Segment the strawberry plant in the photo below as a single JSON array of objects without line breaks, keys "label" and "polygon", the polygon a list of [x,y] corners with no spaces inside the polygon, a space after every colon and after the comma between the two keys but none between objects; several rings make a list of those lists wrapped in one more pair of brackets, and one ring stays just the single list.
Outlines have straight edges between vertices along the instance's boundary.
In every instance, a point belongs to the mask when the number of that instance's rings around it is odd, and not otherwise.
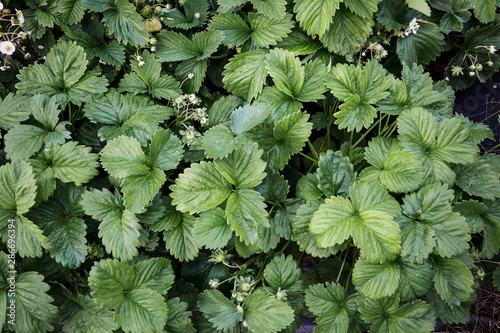
[{"label": "strawberry plant", "polygon": [[[168,2],[163,0],[3,0],[0,4],[1,43],[0,102],[0,326],[7,332],[255,332],[296,332],[304,316],[316,318],[315,332],[432,332],[438,319],[449,324],[467,321],[479,287],[500,287],[500,162],[496,154],[479,148],[482,141],[495,138],[490,127],[453,112],[455,94],[477,82],[489,80],[499,70],[500,25],[496,24],[497,0],[294,0],[189,0]],[[446,62],[441,71],[432,71],[434,61]]]}]

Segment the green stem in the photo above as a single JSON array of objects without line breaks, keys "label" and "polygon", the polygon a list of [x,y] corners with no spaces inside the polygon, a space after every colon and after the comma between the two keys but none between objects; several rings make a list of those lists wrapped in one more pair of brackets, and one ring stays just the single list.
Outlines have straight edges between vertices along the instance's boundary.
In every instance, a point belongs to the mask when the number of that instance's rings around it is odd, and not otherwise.
[{"label": "green stem", "polygon": [[345,262],[346,262],[348,251],[346,251],[344,257],[341,267],[339,271],[339,273],[336,280],[336,283],[338,283],[340,279],[342,271],[344,267]]},{"label": "green stem", "polygon": [[487,151],[487,153],[489,153],[499,147],[500,147],[500,144],[497,145]]},{"label": "green stem", "polygon": [[358,141],[352,145],[351,149],[353,149],[372,131],[383,119],[386,115],[384,114],[379,118],[377,122],[376,122],[362,135]]},{"label": "green stem", "polygon": [[314,157],[318,162],[319,158],[318,154],[314,148],[313,144],[311,143],[309,139],[308,140],[307,142],[310,149],[314,156]]},{"label": "green stem", "polygon": [[305,158],[306,158],[313,162],[317,164],[319,162],[313,158],[310,157],[301,152],[298,153]]}]

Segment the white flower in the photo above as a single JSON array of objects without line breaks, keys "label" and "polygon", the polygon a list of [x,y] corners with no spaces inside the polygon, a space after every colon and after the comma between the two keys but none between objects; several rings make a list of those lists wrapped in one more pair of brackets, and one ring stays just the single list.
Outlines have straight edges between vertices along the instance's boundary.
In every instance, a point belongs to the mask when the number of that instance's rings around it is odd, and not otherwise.
[{"label": "white flower", "polygon": [[189,100],[192,101],[194,101],[196,98],[195,94],[190,94],[189,96]]},{"label": "white flower", "polygon": [[193,74],[195,73],[189,73],[188,75],[188,79],[193,79],[195,75]]},{"label": "white flower", "polygon": [[491,60],[486,63],[488,66],[493,66],[494,64]]},{"label": "white flower", "polygon": [[417,22],[417,19],[415,18],[409,23],[409,27],[407,31],[406,33],[405,31],[405,35],[408,36],[410,32],[411,33],[416,34],[420,26]]},{"label": "white flower", "polygon": [[3,3],[0,1],[0,11],[4,9]]},{"label": "white flower", "polygon": [[23,24],[24,24],[25,20],[23,15],[21,11],[16,9],[16,14],[20,23]]},{"label": "white flower", "polygon": [[143,61],[139,61],[138,66],[140,67],[144,65],[146,63]]},{"label": "white flower", "polygon": [[194,17],[197,19],[201,18],[200,17],[200,13],[198,12],[196,13],[195,13]]},{"label": "white flower", "polygon": [[488,47],[490,53],[493,54],[496,52],[496,49],[494,45],[490,45],[489,48]]},{"label": "white flower", "polygon": [[3,54],[8,55],[12,55],[15,51],[15,46],[9,41],[2,41],[0,44],[0,52]]},{"label": "white flower", "polygon": [[156,51],[156,47],[154,46],[151,47],[151,52],[155,52]]}]

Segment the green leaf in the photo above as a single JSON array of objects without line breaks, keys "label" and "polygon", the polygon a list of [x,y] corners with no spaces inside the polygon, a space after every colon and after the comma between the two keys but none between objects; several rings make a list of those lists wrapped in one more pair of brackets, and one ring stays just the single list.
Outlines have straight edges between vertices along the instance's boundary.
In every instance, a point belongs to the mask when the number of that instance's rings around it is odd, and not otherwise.
[{"label": "green leaf", "polygon": [[224,125],[220,124],[219,125],[212,127],[207,131],[205,133],[203,137],[203,147],[205,154],[208,158],[219,158],[226,157],[230,153],[243,141],[241,136],[235,137],[232,131]]},{"label": "green leaf", "polygon": [[29,118],[30,114],[30,109],[25,106],[29,100],[28,96],[17,94],[10,93],[2,100],[0,97],[0,128],[7,130],[13,128],[23,121]]},{"label": "green leaf", "polygon": [[361,47],[361,45],[371,33],[374,23],[372,19],[368,18],[361,18],[344,7],[341,6],[340,10],[336,12],[335,17],[324,35],[320,39],[323,45],[331,52],[347,56],[351,56],[359,51]]},{"label": "green leaf", "polygon": [[482,23],[488,23],[494,20],[495,16],[495,11],[496,7],[495,0],[472,0],[474,10],[474,14],[478,20]]},{"label": "green leaf", "polygon": [[400,277],[400,269],[398,263],[391,261],[387,261],[381,264],[379,263],[370,263],[363,259],[359,259],[354,267],[352,279],[357,291],[364,296],[372,298],[377,298],[388,297],[395,293],[398,288],[398,285]]},{"label": "green leaf", "polygon": [[297,97],[297,99],[303,102],[315,102],[319,99],[325,99],[323,93],[328,90],[324,83],[326,76],[327,72],[325,66],[319,61],[313,61],[305,64],[305,72],[304,83],[302,89],[300,93]]},{"label": "green leaf", "polygon": [[453,0],[448,4],[444,4],[442,7],[438,8],[447,12],[441,19],[440,24],[443,33],[448,33],[452,31],[462,31],[463,27],[463,23],[467,22],[470,18],[472,14],[468,11],[472,8],[472,4],[470,0]]},{"label": "green leaf", "polygon": [[[49,133],[43,129],[32,125],[19,125],[8,131],[4,138],[5,142],[5,151],[7,154],[7,158],[11,160],[24,160],[29,158],[37,152],[44,146],[45,142],[48,138]],[[64,138],[62,144],[65,141]]]},{"label": "green leaf", "polygon": [[339,64],[332,69],[331,75],[327,76],[326,81],[327,87],[331,89],[332,94],[340,100],[345,102],[340,107],[340,111],[334,114],[337,119],[335,123],[342,128],[346,128],[350,131],[354,130],[358,131],[362,128],[368,128],[373,122],[377,114],[376,109],[371,105],[376,103],[387,96],[390,85],[390,81],[387,77],[384,67],[376,61],[369,61],[364,68],[356,67],[352,65]]},{"label": "green leaf", "polygon": [[318,317],[316,320],[317,325],[314,329],[314,333],[325,333],[330,332],[349,333],[349,318],[348,313],[346,309],[342,307],[337,311],[329,311]]},{"label": "green leaf", "polygon": [[224,88],[235,95],[242,97],[248,101],[249,101],[258,95],[262,90],[267,75],[267,71],[264,65],[268,51],[263,49],[259,49],[239,54],[230,59],[229,63],[224,67],[223,78]]},{"label": "green leaf", "polygon": [[267,119],[270,114],[271,110],[264,105],[259,103],[256,103],[252,105],[248,104],[242,107],[235,109],[232,113],[231,117],[232,123],[231,128],[236,135],[246,132],[253,128]]},{"label": "green leaf", "polygon": [[117,329],[117,327],[113,317],[113,312],[103,309],[102,304],[97,303],[94,299],[86,295],[78,294],[75,302],[78,306],[77,309],[69,320],[66,321],[63,327],[64,332],[84,333],[90,331],[98,333],[106,333]]},{"label": "green leaf", "polygon": [[192,58],[198,55],[193,42],[183,35],[182,34],[171,31],[162,30],[158,35],[157,40],[157,49],[156,53],[160,61],[164,62],[168,61],[169,62],[184,60]]},{"label": "green leaf", "polygon": [[277,332],[285,328],[293,322],[294,318],[294,311],[288,305],[273,297],[261,294],[254,294],[249,295],[244,301],[245,316],[245,320],[250,331],[257,333],[272,333]]},{"label": "green leaf", "polygon": [[37,223],[49,240],[52,246],[49,252],[54,259],[59,263],[70,268],[79,267],[84,260],[87,254],[86,225],[84,220],[76,216],[72,216],[71,211],[75,208],[58,204],[65,198],[47,202],[32,212],[30,217]]},{"label": "green leaf", "polygon": [[370,18],[373,17],[373,13],[377,12],[378,8],[378,0],[370,0],[366,1],[360,0],[345,0],[344,2],[347,8],[348,8],[359,16],[366,18]]},{"label": "green leaf", "polygon": [[81,0],[63,0],[61,5],[62,13],[62,17],[67,24],[72,25],[78,23],[83,19],[85,7]]},{"label": "green leaf", "polygon": [[365,153],[366,160],[374,166],[363,170],[360,175],[360,179],[371,179],[380,181],[388,190],[397,193],[414,191],[418,189],[423,182],[424,172],[419,160],[411,153],[403,150],[397,139],[389,139],[381,137],[375,137],[369,143]]},{"label": "green leaf", "polygon": [[130,260],[139,254],[137,249],[140,245],[140,225],[136,215],[125,209],[121,197],[116,197],[106,189],[102,191],[94,189],[83,193],[82,197],[81,204],[87,215],[91,215],[95,219],[101,221],[99,228],[99,235],[102,239],[102,243],[113,256],[125,260]]},{"label": "green leaf", "polygon": [[135,57],[131,58],[132,67],[135,73],[126,74],[120,82],[118,92],[129,91],[138,94],[148,94],[157,99],[172,99],[178,96],[181,92],[178,82],[172,77],[168,75],[160,76],[161,70],[161,64],[154,54],[147,51],[144,51],[141,56],[141,60],[139,60]]},{"label": "green leaf", "polygon": [[275,46],[279,48],[290,51],[299,56],[304,55],[313,54],[322,47],[321,43],[318,41],[313,39],[299,29],[294,29],[291,33]]},{"label": "green leaf", "polygon": [[434,273],[434,284],[437,292],[446,303],[451,306],[459,306],[461,302],[464,302],[471,297],[473,293],[474,279],[471,272],[466,265],[454,259],[437,258],[433,261],[435,266]]},{"label": "green leaf", "polygon": [[223,248],[228,242],[232,234],[232,228],[228,225],[225,213],[221,208],[217,207],[210,210],[203,212],[197,220],[193,230],[193,237],[199,244],[205,246],[206,248],[213,249]]},{"label": "green leaf", "polygon": [[[26,213],[35,203],[36,189],[36,185],[33,171],[29,164],[23,161],[13,161],[13,162],[0,166],[0,208],[14,212],[15,211],[18,215]],[[1,226],[6,222],[2,221]]]},{"label": "green leaf", "polygon": [[264,276],[272,291],[270,292],[274,293],[280,290],[286,291],[288,295],[294,292],[302,292],[302,281],[299,280],[301,272],[296,263],[291,255],[287,256],[282,255],[280,256],[276,256],[266,267],[264,271]]},{"label": "green leaf", "polygon": [[301,250],[315,257],[324,258],[336,253],[340,250],[340,246],[331,246],[323,248],[319,246],[315,235],[310,232],[309,226],[314,213],[320,205],[320,202],[316,201],[312,201],[308,203],[301,205],[297,211],[293,221],[293,240],[297,242]]},{"label": "green leaf", "polygon": [[191,322],[191,311],[186,311],[188,303],[180,301],[180,297],[175,297],[167,301],[169,311],[166,328],[167,332],[178,333],[184,333]]},{"label": "green leaf", "polygon": [[222,32],[224,36],[223,43],[229,47],[236,47],[240,46],[251,37],[251,33],[252,31],[245,22],[238,14],[234,13],[222,13],[213,17],[210,22],[208,28]]},{"label": "green leaf", "polygon": [[15,296],[15,306],[16,310],[15,325],[7,325],[8,329],[21,332],[42,332],[51,331],[55,328],[51,324],[57,323],[59,319],[57,307],[50,303],[55,300],[47,294],[50,288],[48,284],[43,281],[44,277],[36,272],[25,272],[18,275],[16,279]]},{"label": "green leaf", "polygon": [[416,9],[417,10],[424,14],[424,15],[429,16],[431,15],[431,10],[429,6],[425,0],[406,0],[406,2],[410,8]]},{"label": "green leaf", "polygon": [[47,55],[45,64],[37,64],[31,67],[26,67],[21,70],[18,76],[20,82],[15,85],[20,93],[30,96],[37,94],[46,94],[50,96],[55,96],[59,104],[63,105],[69,102],[80,105],[95,95],[106,92],[107,80],[103,77],[98,77],[95,72],[85,72],[88,63],[83,48],[77,45],[76,42],[60,42],[54,46]]},{"label": "green leaf", "polygon": [[272,18],[278,19],[282,19],[285,14],[285,7],[287,3],[285,0],[250,0],[255,9],[260,13],[264,14]]},{"label": "green leaf", "polygon": [[393,313],[397,311],[400,300],[398,293],[393,295],[393,296],[384,298],[374,299],[363,297],[358,298],[358,310],[361,315],[361,319],[366,322],[372,324],[380,318],[384,318],[388,314]]},{"label": "green leaf", "polygon": [[[356,173],[354,172],[354,168],[348,157],[344,157],[340,151],[334,153],[332,150],[328,150],[325,154],[321,154],[318,164],[317,175],[319,182],[316,186],[320,190],[328,197],[337,195],[347,197],[356,179]],[[318,198],[311,197],[313,200]]]},{"label": "green leaf", "polygon": [[84,146],[77,146],[78,142],[72,141],[61,146],[57,146],[53,149],[52,162],[54,172],[54,176],[64,182],[72,182],[79,186],[80,185],[87,182],[98,174],[97,166],[99,168],[98,158],[97,154],[91,153],[91,148]]},{"label": "green leaf", "polygon": [[374,332],[412,332],[416,331],[423,332],[430,332],[434,330],[435,326],[435,317],[434,312],[426,302],[419,300],[409,303],[402,306],[396,311],[390,314],[387,319],[382,318],[374,323],[371,330]]},{"label": "green leaf", "polygon": [[218,170],[227,181],[234,185],[237,189],[254,187],[260,184],[262,180],[266,175],[264,171],[266,167],[266,163],[259,158],[262,156],[262,150],[258,150],[258,145],[255,143],[247,143],[233,151],[229,156],[214,161],[215,165]]},{"label": "green leaf", "polygon": [[485,224],[483,214],[488,212],[488,207],[484,204],[475,200],[463,200],[465,201],[456,202],[453,207],[454,211],[459,213],[465,217],[467,223],[471,233],[478,233],[484,230]]},{"label": "green leaf", "polygon": [[397,202],[391,197],[381,185],[361,182],[354,184],[351,193],[351,201],[340,197],[327,198],[314,214],[310,226],[310,231],[314,234],[318,234],[317,239],[319,245],[324,247],[342,243],[352,235],[355,244],[360,247],[363,255],[370,262],[383,262],[392,258],[401,250],[400,230],[393,218],[399,211]]},{"label": "green leaf", "polygon": [[[45,236],[40,228],[27,218],[22,215],[17,215],[13,216],[9,214],[5,216],[6,211],[0,211],[1,217],[13,218],[13,222],[14,230],[16,230],[16,244],[15,251],[22,257],[42,257],[42,247],[49,250],[51,246],[49,239]],[[6,245],[10,238],[7,229],[8,220],[5,220],[1,226],[2,240]]]},{"label": "green leaf", "polygon": [[133,266],[136,272],[133,289],[141,288],[154,290],[163,295],[165,295],[174,283],[175,275],[170,260],[162,257],[158,257],[140,261]]},{"label": "green leaf", "polygon": [[320,189],[320,185],[318,176],[317,172],[313,174],[309,173],[300,178],[298,182],[296,188],[296,193],[297,197],[302,199],[308,202],[314,201],[319,199],[323,196],[323,192]]},{"label": "green leaf", "polygon": [[103,21],[109,29],[109,33],[114,35],[118,42],[122,42],[126,44],[130,44],[135,47],[146,45],[149,39],[150,34],[145,25],[138,14],[134,5],[126,0],[115,0],[113,6],[103,12]]},{"label": "green leaf", "polygon": [[402,300],[411,300],[427,293],[430,289],[432,285],[432,280],[434,273],[431,265],[426,260],[421,264],[413,263],[406,259],[402,259],[399,264],[401,271],[398,289]]},{"label": "green leaf", "polygon": [[[138,141],[132,137],[122,136],[109,142],[101,152],[101,162],[105,170],[117,178],[124,178],[131,175],[144,173],[149,170],[146,164],[147,163],[147,159]],[[128,149],[123,149],[124,146]]]},{"label": "green leaf", "polygon": [[457,165],[454,169],[454,171],[457,175],[455,182],[460,188],[471,195],[481,197],[490,200],[495,200],[495,198],[500,197],[500,180],[497,172],[496,172],[487,164],[481,160],[474,163],[465,165]]},{"label": "green leaf", "polygon": [[421,64],[425,65],[432,61],[434,61],[439,54],[443,51],[445,42],[439,27],[433,24],[421,22],[417,34],[412,33],[404,38],[398,38],[396,51],[400,60],[408,65],[417,64]]},{"label": "green leaf", "polygon": [[435,291],[430,291],[426,296],[429,303],[432,307],[436,313],[436,316],[446,323],[450,324],[467,322],[470,318],[471,305],[476,302],[477,297],[476,293],[469,299],[465,302],[464,302],[459,306],[450,306],[443,301],[440,297]]},{"label": "green leaf", "polygon": [[228,299],[218,290],[206,290],[199,296],[198,305],[201,311],[213,325],[213,327],[222,330],[232,328],[239,323],[240,320],[243,316],[243,314],[237,311],[236,305]]},{"label": "green leaf", "polygon": [[481,256],[488,259],[492,258],[500,249],[500,243],[499,239],[500,233],[500,207],[498,199],[493,202],[485,202],[488,208],[488,211],[482,215],[484,223],[483,243],[481,249]]},{"label": "green leaf", "polygon": [[[167,26],[186,30],[204,25],[208,17],[208,13],[209,5],[206,0],[187,0],[184,4],[184,14],[178,8],[174,8],[174,9],[167,13],[166,18],[164,22]],[[196,16],[197,12],[199,15],[198,19]]]},{"label": "green leaf", "polygon": [[120,327],[126,332],[151,331],[160,331],[164,329],[168,316],[168,308],[163,296],[149,289],[140,289],[130,290],[125,296],[121,305],[115,312],[115,320]]},{"label": "green leaf", "polygon": [[455,174],[446,163],[453,163],[464,164],[474,162],[478,151],[478,146],[473,141],[466,123],[456,118],[446,119],[440,122],[430,113],[421,109],[414,109],[403,112],[398,119],[398,125],[399,139],[402,146],[408,151],[414,154],[423,163],[425,174],[428,184],[436,180],[442,181],[451,185],[455,179]]},{"label": "green leaf", "polygon": [[165,171],[176,168],[182,158],[183,150],[183,146],[179,139],[169,130],[160,130],[153,135],[150,147],[149,157],[153,166]]},{"label": "green leaf", "polygon": [[192,40],[195,51],[196,49],[197,55],[196,60],[202,60],[207,58],[216,51],[218,47],[221,43],[225,36],[219,31],[210,30],[206,31],[200,32],[194,35]]},{"label": "green leaf", "polygon": [[227,95],[229,96],[224,96],[214,102],[208,111],[209,119],[209,125],[214,126],[225,123],[225,122],[229,121],[233,110],[243,105],[243,100],[237,96],[231,95]]},{"label": "green leaf", "polygon": [[264,198],[256,191],[248,189],[240,189],[230,195],[227,202],[226,213],[227,220],[241,241],[247,244],[255,244],[259,242],[264,233],[264,228],[269,228],[268,213],[265,208]]},{"label": "green leaf", "polygon": [[231,193],[232,188],[230,183],[222,176],[213,163],[208,163],[203,161],[199,163],[194,163],[181,174],[174,185],[170,186],[171,192],[170,196],[173,198],[172,204],[177,206],[177,209],[183,212],[189,212],[193,213],[205,211],[216,207],[227,199]]},{"label": "green leaf", "polygon": [[132,175],[123,180],[122,187],[124,194],[125,205],[130,212],[135,213],[140,213],[143,209],[155,196],[166,180],[164,172],[157,168],[153,168],[150,172],[136,175]]},{"label": "green leaf", "polygon": [[294,12],[297,14],[296,20],[300,22],[300,26],[311,36],[317,35],[321,37],[327,32],[336,10],[339,9],[340,0],[329,1],[325,0],[320,1],[308,0],[295,0]]},{"label": "green leaf", "polygon": [[497,267],[493,273],[493,280],[492,282],[494,287],[498,290],[500,289],[500,266],[497,266]]},{"label": "green leaf", "polygon": [[[202,84],[207,72],[207,60],[197,60],[193,58],[184,61],[177,66],[175,72],[175,76],[179,81],[184,82],[183,86],[183,90],[187,93],[196,93],[201,88]],[[189,80],[189,74],[194,74],[193,78]]]},{"label": "green leaf", "polygon": [[57,125],[59,121],[59,115],[61,111],[58,107],[55,97],[50,98],[49,96],[43,95],[34,95],[31,101],[31,111],[34,118],[41,124],[48,129],[53,130]]},{"label": "green leaf", "polygon": [[305,294],[305,302],[309,309],[313,314],[318,316],[333,311],[339,311],[342,307],[347,298],[346,291],[341,285],[330,282],[325,285],[321,284],[315,284],[306,289]]},{"label": "green leaf", "polygon": [[302,67],[299,59],[295,57],[293,53],[279,49],[274,49],[266,56],[266,66],[277,88],[292,97],[297,97],[302,89],[305,76],[305,69]]},{"label": "green leaf", "polygon": [[[252,13],[252,12],[248,14],[248,18],[252,32],[251,37],[252,44],[258,47],[267,48],[271,45],[275,45],[289,34],[294,25],[291,14],[288,14],[282,17],[276,18],[271,17],[266,13],[262,14]],[[263,3],[268,2],[261,0],[252,0],[255,1],[259,1]]]},{"label": "green leaf", "polygon": [[182,216],[182,220],[173,230],[165,231],[164,234],[164,240],[167,248],[179,261],[190,261],[197,257],[200,246],[193,237],[193,229],[196,219],[191,215],[184,213]]}]

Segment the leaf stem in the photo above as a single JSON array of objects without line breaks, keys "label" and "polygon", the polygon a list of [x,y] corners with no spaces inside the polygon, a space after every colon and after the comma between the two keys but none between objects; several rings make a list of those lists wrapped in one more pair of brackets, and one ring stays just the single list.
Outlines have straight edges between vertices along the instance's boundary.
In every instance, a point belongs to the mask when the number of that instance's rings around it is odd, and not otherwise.
[{"label": "leaf stem", "polygon": [[379,121],[375,122],[358,140],[357,142],[352,145],[351,150],[355,148],[368,134],[369,133],[381,122],[386,115],[384,114],[377,120]]},{"label": "leaf stem", "polygon": [[313,162],[317,164],[318,162],[316,159],[312,158],[301,152],[298,153],[305,158],[306,158]]}]

